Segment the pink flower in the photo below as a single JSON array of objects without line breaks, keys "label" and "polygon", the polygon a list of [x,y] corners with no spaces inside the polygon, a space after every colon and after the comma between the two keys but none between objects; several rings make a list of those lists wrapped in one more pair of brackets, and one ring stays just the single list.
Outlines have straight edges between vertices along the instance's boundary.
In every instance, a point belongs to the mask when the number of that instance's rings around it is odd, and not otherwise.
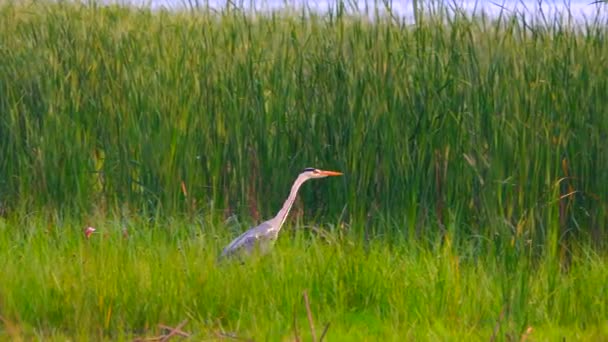
[{"label": "pink flower", "polygon": [[97,230],[95,228],[91,227],[87,227],[84,231],[84,233],[87,239],[91,237],[90,236]]}]

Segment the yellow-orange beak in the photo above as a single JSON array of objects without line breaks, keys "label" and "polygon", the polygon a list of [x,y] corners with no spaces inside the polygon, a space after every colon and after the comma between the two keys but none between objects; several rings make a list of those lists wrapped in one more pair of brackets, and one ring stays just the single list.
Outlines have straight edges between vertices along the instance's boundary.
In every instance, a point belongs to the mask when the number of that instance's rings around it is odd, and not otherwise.
[{"label": "yellow-orange beak", "polygon": [[329,176],[339,176],[343,175],[343,173],[335,171],[327,171],[321,170],[318,172],[322,175]]}]

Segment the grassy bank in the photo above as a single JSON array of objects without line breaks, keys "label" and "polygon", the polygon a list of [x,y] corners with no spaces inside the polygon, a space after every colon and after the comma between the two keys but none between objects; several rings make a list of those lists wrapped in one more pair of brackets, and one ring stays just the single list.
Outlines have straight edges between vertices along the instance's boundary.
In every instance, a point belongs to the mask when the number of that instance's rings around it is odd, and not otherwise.
[{"label": "grassy bank", "polygon": [[[158,323],[174,326],[187,319],[184,330],[192,334],[192,340],[221,339],[219,335],[234,333],[239,337],[260,340],[294,340],[297,334],[306,341],[311,339],[303,295],[307,291],[318,337],[328,322],[327,341],[413,340],[417,341],[480,340],[514,341],[524,337],[531,341],[598,341],[606,338],[608,262],[597,255],[581,253],[573,261],[568,272],[559,272],[558,265],[547,259],[533,263],[511,245],[496,246],[481,256],[470,250],[455,247],[448,242],[430,249],[412,244],[396,244],[380,239],[365,244],[348,236],[331,235],[330,239],[313,238],[308,229],[287,229],[271,255],[250,261],[247,265],[233,264],[216,265],[216,258],[220,246],[227,241],[223,227],[216,228],[208,222],[192,223],[176,221],[153,225],[137,222],[105,222],[97,227],[100,233],[87,240],[77,226],[65,221],[47,226],[46,221],[23,220],[18,227],[4,221],[0,233],[0,252],[3,279],[0,283],[0,314],[3,318],[0,339],[51,339],[122,340],[159,335]],[[122,228],[128,228],[128,238],[123,237]],[[11,230],[22,232],[17,239]]]}]

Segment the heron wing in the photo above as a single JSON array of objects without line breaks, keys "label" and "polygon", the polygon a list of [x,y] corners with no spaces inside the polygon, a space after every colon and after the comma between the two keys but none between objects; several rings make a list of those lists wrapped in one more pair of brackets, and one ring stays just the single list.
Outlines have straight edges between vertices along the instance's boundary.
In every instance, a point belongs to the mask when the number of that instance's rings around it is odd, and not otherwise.
[{"label": "heron wing", "polygon": [[227,256],[234,253],[239,250],[243,249],[249,252],[252,250],[259,241],[265,239],[268,231],[272,226],[265,222],[255,227],[248,230],[233,240],[229,245],[225,247],[222,253],[222,256]]}]

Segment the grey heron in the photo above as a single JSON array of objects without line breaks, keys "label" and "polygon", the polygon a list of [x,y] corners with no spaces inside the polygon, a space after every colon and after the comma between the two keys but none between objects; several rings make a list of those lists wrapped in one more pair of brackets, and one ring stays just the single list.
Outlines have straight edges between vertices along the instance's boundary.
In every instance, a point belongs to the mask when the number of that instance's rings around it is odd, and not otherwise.
[{"label": "grey heron", "polygon": [[260,248],[264,253],[272,245],[277,238],[283,224],[296,198],[299,189],[303,183],[311,179],[322,178],[330,176],[339,176],[344,174],[340,172],[320,170],[315,168],[305,168],[299,175],[292,186],[291,190],[287,199],[284,203],[281,209],[274,218],[266,221],[255,227],[251,228],[236,238],[224,248],[220,256],[220,259],[236,254],[238,252],[244,252],[248,253],[252,252],[254,248]]}]

